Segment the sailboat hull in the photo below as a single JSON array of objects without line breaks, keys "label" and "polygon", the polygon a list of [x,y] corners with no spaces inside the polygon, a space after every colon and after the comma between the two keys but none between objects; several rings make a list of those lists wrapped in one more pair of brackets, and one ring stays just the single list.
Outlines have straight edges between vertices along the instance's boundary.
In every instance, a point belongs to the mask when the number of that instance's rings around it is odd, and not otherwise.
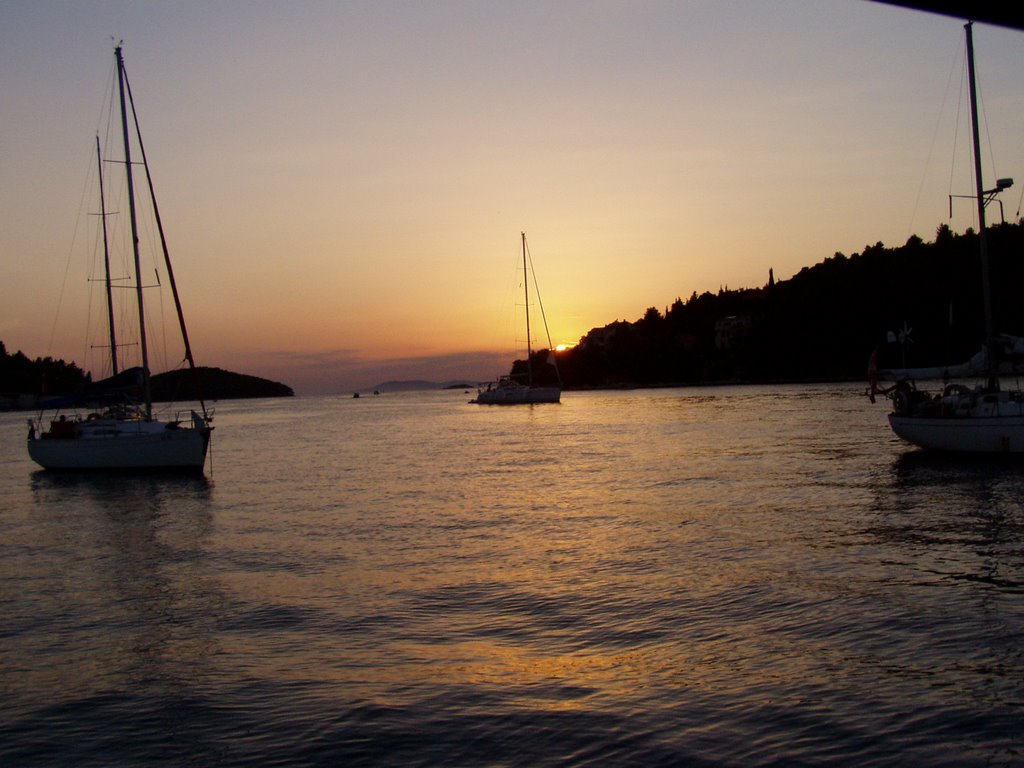
[{"label": "sailboat hull", "polygon": [[953,418],[947,417],[905,416],[890,414],[889,419],[892,430],[899,437],[920,447],[931,450],[977,453],[1024,453],[1024,415],[1005,415],[986,417]]},{"label": "sailboat hull", "polygon": [[519,385],[513,386],[499,386],[493,389],[480,391],[475,402],[479,404],[507,405],[520,404],[559,403],[561,390],[559,387],[531,387]]},{"label": "sailboat hull", "polygon": [[48,470],[166,470],[201,471],[205,463],[210,437],[210,428],[169,428],[165,425],[159,425],[160,429],[141,429],[133,431],[111,431],[107,434],[86,435],[67,438],[33,438],[28,440],[28,452],[33,461]]}]

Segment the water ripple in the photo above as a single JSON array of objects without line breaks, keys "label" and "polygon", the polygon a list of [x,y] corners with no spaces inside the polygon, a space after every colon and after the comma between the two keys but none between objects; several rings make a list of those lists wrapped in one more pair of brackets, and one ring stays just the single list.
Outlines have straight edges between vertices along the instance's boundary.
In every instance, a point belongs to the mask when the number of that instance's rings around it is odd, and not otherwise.
[{"label": "water ripple", "polygon": [[88,478],[36,473],[23,455],[23,419],[1,414],[0,611],[0,764],[16,766],[456,765],[994,766],[1019,764],[1024,742],[1024,472],[1019,464],[928,457],[890,438],[881,412],[864,403],[859,386],[816,386],[568,393],[559,407],[480,410],[456,392],[220,404],[212,479]]}]

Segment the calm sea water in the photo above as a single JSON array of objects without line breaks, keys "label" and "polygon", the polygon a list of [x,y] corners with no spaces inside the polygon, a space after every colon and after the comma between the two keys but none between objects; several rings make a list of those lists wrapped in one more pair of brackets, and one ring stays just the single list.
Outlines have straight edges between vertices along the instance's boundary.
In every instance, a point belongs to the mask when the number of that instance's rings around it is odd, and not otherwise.
[{"label": "calm sea water", "polygon": [[883,406],[867,404],[858,385],[566,393],[562,405],[506,408],[472,406],[462,391],[220,403],[207,478],[70,476],[37,471],[24,454],[24,414],[0,414],[0,766],[410,765],[981,766],[1024,764],[1024,462],[927,458],[890,437]]}]

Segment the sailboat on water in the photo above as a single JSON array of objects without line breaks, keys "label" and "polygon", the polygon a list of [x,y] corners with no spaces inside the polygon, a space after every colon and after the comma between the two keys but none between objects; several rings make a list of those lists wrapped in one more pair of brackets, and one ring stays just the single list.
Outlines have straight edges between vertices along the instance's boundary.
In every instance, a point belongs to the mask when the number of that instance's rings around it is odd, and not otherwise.
[{"label": "sailboat on water", "polygon": [[[973,387],[948,382],[939,393],[928,393],[917,388],[915,379],[934,378],[936,371],[877,371],[873,357],[869,367],[869,394],[873,403],[876,394],[884,394],[893,401],[893,412],[888,416],[891,427],[897,436],[924,449],[981,453],[1024,453],[1024,393],[1017,389],[1003,389],[999,377],[1002,363],[1021,345],[1021,339],[994,334],[988,247],[985,212],[987,204],[999,193],[1013,184],[1012,179],[999,179],[994,189],[986,190],[982,174],[972,23],[965,26],[976,199],[979,229],[979,245],[982,279],[985,338],[982,350],[969,362],[956,367],[955,373],[983,376],[983,382]],[[885,389],[878,389],[877,378],[896,379],[896,383]]]},{"label": "sailboat on water", "polygon": [[[473,403],[501,405],[545,403],[560,403],[561,382],[553,352],[548,328],[541,303],[541,312],[548,341],[548,349],[552,360],[557,381],[557,385],[539,385],[535,383],[534,362],[531,341],[529,279],[526,234],[521,232],[523,280],[525,303],[526,337],[526,370],[525,381],[517,378],[512,374],[500,377],[496,383],[492,382],[484,388],[480,388]],[[535,291],[540,305],[540,298],[534,274]]]},{"label": "sailboat on water", "polygon": [[212,432],[212,417],[200,400],[201,413],[191,409],[187,418],[164,421],[154,418],[140,256],[138,210],[135,192],[130,127],[133,127],[149,191],[149,197],[178,318],[188,368],[196,370],[172,269],[122,55],[120,45],[115,50],[117,87],[120,104],[120,125],[124,156],[122,164],[125,174],[134,267],[134,292],[138,315],[138,342],[142,364],[125,370],[119,369],[107,236],[107,213],[103,199],[103,163],[97,136],[97,154],[103,230],[107,316],[112,376],[90,385],[78,395],[45,401],[42,406],[55,412],[46,425],[42,414],[29,420],[28,453],[35,462],[49,470],[143,470],[166,469],[201,471],[204,466]]}]

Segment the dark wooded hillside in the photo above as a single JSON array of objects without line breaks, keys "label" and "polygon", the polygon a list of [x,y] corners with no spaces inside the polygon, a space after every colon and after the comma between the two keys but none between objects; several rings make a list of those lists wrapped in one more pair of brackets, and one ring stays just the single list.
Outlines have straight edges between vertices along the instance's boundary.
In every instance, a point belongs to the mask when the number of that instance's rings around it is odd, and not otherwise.
[{"label": "dark wooded hillside", "polygon": [[[812,380],[848,380],[864,378],[869,355],[878,348],[881,366],[939,366],[964,361],[980,349],[983,336],[982,299],[978,234],[970,230],[958,236],[942,225],[932,243],[913,236],[904,245],[891,248],[878,243],[848,256],[839,252],[790,278],[756,288],[692,294],[686,301],[678,298],[662,312],[652,306],[635,322],[617,321],[591,331],[573,348],[558,354],[558,365],[565,387],[651,386],[688,383],[742,382],[761,383]],[[989,240],[996,332],[1024,335],[1024,305],[1019,294],[1024,283],[1024,222],[989,227]],[[534,355],[541,382],[553,376],[547,349]],[[526,369],[524,360],[512,365],[515,375]]]}]

